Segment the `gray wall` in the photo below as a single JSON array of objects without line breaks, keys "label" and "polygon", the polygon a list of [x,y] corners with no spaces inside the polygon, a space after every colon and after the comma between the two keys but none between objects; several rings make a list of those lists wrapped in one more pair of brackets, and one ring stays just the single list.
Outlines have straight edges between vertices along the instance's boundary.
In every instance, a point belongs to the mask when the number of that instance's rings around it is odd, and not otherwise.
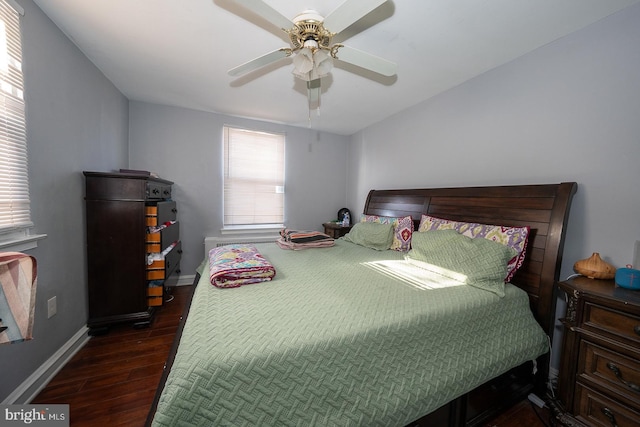
[{"label": "gray wall", "polygon": [[[128,166],[128,101],[52,23],[31,0],[17,0],[26,9],[22,22],[27,127],[32,215],[36,234],[48,234],[47,238],[38,242],[38,248],[29,252],[38,260],[38,281],[33,340],[13,345],[0,345],[0,364],[3,368],[0,384],[0,402],[4,399],[86,324],[87,316],[86,302],[83,197],[84,196],[82,170],[108,170]],[[47,299],[57,296],[57,315],[47,320]]]},{"label": "gray wall", "polygon": [[348,137],[304,129],[192,110],[137,102],[130,102],[130,164],[132,168],[154,171],[160,176],[175,182],[174,198],[177,202],[183,248],[182,273],[188,275],[193,273],[204,257],[204,236],[219,236],[223,223],[223,190],[222,129],[225,124],[261,131],[284,132],[286,136],[285,149],[286,166],[285,175],[285,225],[290,228],[322,230],[321,223],[334,219],[338,210],[346,205],[346,170]]},{"label": "gray wall", "polygon": [[348,205],[351,210],[362,208],[368,189],[482,185],[498,185],[576,181],[579,187],[572,206],[567,232],[561,277],[571,275],[573,263],[596,252],[618,268],[632,261],[634,241],[640,240],[640,50],[640,5],[636,5],[608,18],[480,76],[436,97],[353,135],[350,145]]}]

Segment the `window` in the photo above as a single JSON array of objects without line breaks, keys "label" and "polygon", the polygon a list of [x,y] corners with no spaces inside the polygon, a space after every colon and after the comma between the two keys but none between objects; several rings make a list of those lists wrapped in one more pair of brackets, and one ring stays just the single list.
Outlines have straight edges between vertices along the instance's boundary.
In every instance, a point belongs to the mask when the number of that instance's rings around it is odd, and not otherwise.
[{"label": "window", "polygon": [[19,14],[24,12],[12,0],[0,0],[0,236],[4,241],[27,235],[27,229],[32,226],[30,208],[27,161],[27,150],[21,43]]},{"label": "window", "polygon": [[284,150],[285,138],[284,134],[268,133],[235,128],[224,126],[224,226],[268,225],[266,224],[282,225],[284,221]]}]

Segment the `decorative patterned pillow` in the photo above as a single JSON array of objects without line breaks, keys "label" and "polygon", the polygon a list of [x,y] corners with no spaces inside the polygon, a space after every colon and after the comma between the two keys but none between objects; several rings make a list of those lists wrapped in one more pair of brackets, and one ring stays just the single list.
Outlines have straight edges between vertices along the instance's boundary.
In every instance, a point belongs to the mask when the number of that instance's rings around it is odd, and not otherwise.
[{"label": "decorative patterned pillow", "polygon": [[414,230],[414,225],[411,216],[399,217],[389,217],[373,215],[362,215],[360,222],[375,222],[385,224],[392,224],[394,229],[393,241],[390,249],[405,252],[409,250],[411,245],[411,237]]},{"label": "decorative patterned pillow", "polygon": [[530,230],[530,227],[510,227],[504,226],[462,222],[429,216],[422,214],[418,232],[428,231],[453,229],[468,237],[475,238],[479,237],[503,244],[516,250],[517,254],[509,262],[507,268],[507,275],[504,281],[509,282],[513,277],[518,268],[523,264],[525,258],[527,242]]}]

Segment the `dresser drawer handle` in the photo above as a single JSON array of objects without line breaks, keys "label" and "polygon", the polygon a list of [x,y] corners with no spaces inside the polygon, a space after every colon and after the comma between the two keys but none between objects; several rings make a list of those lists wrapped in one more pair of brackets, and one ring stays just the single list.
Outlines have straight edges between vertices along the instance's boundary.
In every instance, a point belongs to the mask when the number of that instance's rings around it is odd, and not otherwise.
[{"label": "dresser drawer handle", "polygon": [[638,335],[640,335],[640,325],[636,325],[635,327],[634,325],[634,332]]},{"label": "dresser drawer handle", "polygon": [[613,413],[609,408],[605,407],[600,411],[609,419],[612,427],[617,427],[617,425],[614,414]]},{"label": "dresser drawer handle", "polygon": [[632,390],[636,392],[640,393],[640,386],[631,382],[627,382],[627,381],[623,379],[622,374],[620,370],[616,365],[611,362],[608,362],[606,366],[610,370],[614,373],[618,380]]}]

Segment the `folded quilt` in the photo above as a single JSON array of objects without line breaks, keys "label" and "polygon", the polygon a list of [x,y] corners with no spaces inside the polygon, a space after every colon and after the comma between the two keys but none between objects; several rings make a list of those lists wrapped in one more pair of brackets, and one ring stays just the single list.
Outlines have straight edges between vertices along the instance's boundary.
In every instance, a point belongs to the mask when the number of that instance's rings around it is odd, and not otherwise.
[{"label": "folded quilt", "polygon": [[334,239],[328,235],[317,231],[305,231],[291,230],[286,228],[280,231],[280,237],[276,242],[282,249],[303,249],[311,247],[326,247],[334,245]]},{"label": "folded quilt", "polygon": [[276,243],[280,248],[285,249],[298,250],[317,247],[329,247],[334,246],[335,242],[332,240],[328,240],[320,241],[305,243],[295,243],[287,241],[281,238],[276,241]]},{"label": "folded quilt", "polygon": [[272,264],[263,257],[254,245],[248,244],[233,244],[214,248],[209,251],[209,259],[210,281],[212,285],[223,288],[239,287],[243,285],[257,283],[272,280],[276,273],[275,269]]}]

